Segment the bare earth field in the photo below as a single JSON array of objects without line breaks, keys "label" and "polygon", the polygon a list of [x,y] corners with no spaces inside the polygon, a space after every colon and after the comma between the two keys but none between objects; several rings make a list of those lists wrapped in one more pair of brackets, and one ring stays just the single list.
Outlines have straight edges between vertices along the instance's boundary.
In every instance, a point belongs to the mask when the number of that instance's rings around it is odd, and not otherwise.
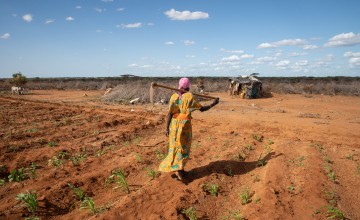
[{"label": "bare earth field", "polygon": [[[36,215],[42,219],[187,219],[184,210],[194,206],[198,219],[248,219],[326,219],[335,215],[341,219],[341,212],[348,219],[360,219],[360,97],[314,95],[310,96],[273,94],[273,98],[245,100],[222,93],[210,94],[221,97],[219,105],[206,112],[194,112],[192,121],[193,127],[192,154],[186,168],[187,180],[185,184],[174,179],[168,173],[156,174],[157,167],[165,154],[168,140],[164,135],[166,106],[136,105],[112,105],[100,102],[102,91],[86,91],[87,96],[83,97],[84,91],[39,90],[23,96],[0,96],[0,180],[5,180],[0,187],[0,219],[21,219],[32,215],[15,197],[20,193],[36,191],[39,204]],[[88,209],[80,209],[82,202],[68,183],[82,190],[87,197],[91,197],[95,203],[94,214]],[[25,179],[19,182],[7,180],[11,170],[25,168]],[[125,173],[129,193],[119,183],[113,173],[118,168]],[[205,190],[210,185],[219,187],[216,196]]]}]

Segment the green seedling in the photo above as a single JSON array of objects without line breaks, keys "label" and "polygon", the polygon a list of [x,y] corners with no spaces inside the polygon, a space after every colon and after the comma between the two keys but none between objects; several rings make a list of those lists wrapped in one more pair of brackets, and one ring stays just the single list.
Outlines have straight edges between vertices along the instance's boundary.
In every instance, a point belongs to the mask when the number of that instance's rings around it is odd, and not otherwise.
[{"label": "green seedling", "polygon": [[316,143],[314,144],[309,145],[312,147],[315,147],[316,149],[317,150],[321,153],[323,153],[324,148],[323,147],[321,144]]},{"label": "green seedling", "polygon": [[0,179],[0,186],[4,186],[5,184],[5,179]]},{"label": "green seedling", "polygon": [[37,129],[34,128],[26,130],[27,133],[32,133],[37,132]]},{"label": "green seedling", "polygon": [[133,139],[133,144],[136,145],[137,145],[141,142],[141,138],[139,136],[135,136],[134,141]]},{"label": "green seedling", "polygon": [[331,171],[327,173],[328,176],[331,181],[334,182],[336,181],[336,176],[334,171]]},{"label": "green seedling", "polygon": [[153,180],[157,178],[160,174],[160,172],[158,171],[156,171],[150,168],[146,168],[149,178],[150,176],[152,181]]},{"label": "green seedling", "polygon": [[101,149],[100,149],[94,154],[98,157],[99,157],[105,154],[105,151]]},{"label": "green seedling", "polygon": [[115,181],[117,184],[117,186],[113,189],[123,188],[121,189],[127,193],[130,193],[129,186],[126,180],[126,176],[124,172],[119,169],[117,169],[113,171],[111,176],[107,178],[114,179],[114,183]]},{"label": "green seedling", "polygon": [[95,203],[92,198],[93,197],[85,197],[82,202],[80,208],[81,209],[89,209],[92,214],[95,214],[97,211],[95,207]]},{"label": "green seedling", "polygon": [[263,136],[259,135],[255,133],[256,134],[252,134],[253,139],[259,142],[262,142],[263,140]]},{"label": "green seedling", "polygon": [[58,143],[53,141],[50,141],[47,143],[48,147],[53,147],[58,146]]},{"label": "green seedling", "polygon": [[66,159],[67,158],[69,153],[66,151],[61,151],[58,153],[58,157],[61,159]]},{"label": "green seedling", "polygon": [[253,182],[256,183],[254,182],[259,182],[260,180],[260,179],[259,175],[255,175],[253,178]]},{"label": "green seedling", "polygon": [[297,159],[298,163],[297,165],[302,167],[303,166],[304,166],[303,160],[304,162],[305,158],[304,156],[301,156]]},{"label": "green seedling", "polygon": [[327,191],[325,190],[324,192],[327,200],[329,204],[333,205],[331,206],[336,206],[337,204],[337,200],[338,202],[339,196],[333,191],[335,190],[331,190]]},{"label": "green seedling", "polygon": [[70,158],[70,159],[72,162],[74,166],[79,166],[81,162],[84,162],[87,158],[87,154],[85,153],[81,153],[83,154],[77,154]]},{"label": "green seedling", "polygon": [[203,184],[202,187],[204,192],[206,192],[210,194],[211,195],[216,197],[218,195],[219,189],[220,188],[219,185],[215,184]]},{"label": "green seedling", "polygon": [[271,145],[275,143],[270,139],[268,139],[268,145]]},{"label": "green seedling", "polygon": [[57,156],[53,156],[53,158],[48,160],[48,165],[53,165],[51,166],[57,167],[61,166],[63,164],[63,160],[59,159]]},{"label": "green seedling", "polygon": [[294,193],[296,185],[295,187],[295,184],[291,183],[290,187],[289,185],[288,188],[289,193]]},{"label": "green seedling", "polygon": [[250,198],[251,198],[250,192],[248,187],[247,187],[243,188],[243,189],[240,194],[240,198],[243,205],[247,204],[251,202]]},{"label": "green seedling", "polygon": [[36,191],[31,192],[27,191],[27,193],[21,193],[16,196],[16,200],[18,200],[24,203],[23,206],[26,207],[27,207],[28,211],[29,211],[33,214],[35,214],[38,208],[38,204]]},{"label": "green seedling", "polygon": [[247,144],[246,147],[248,151],[254,150],[253,149],[251,144]]},{"label": "green seedling", "polygon": [[136,153],[134,153],[134,156],[137,161],[138,162],[142,162],[143,160],[143,159],[140,154]]},{"label": "green seedling", "polygon": [[346,218],[344,214],[337,208],[332,206],[329,206],[327,207],[328,211],[327,209],[328,218],[333,219],[338,219],[345,220]]},{"label": "green seedling", "polygon": [[233,210],[235,211],[226,210],[227,214],[220,219],[223,220],[243,220],[246,218],[242,217],[240,210]]},{"label": "green seedling", "polygon": [[226,165],[225,172],[226,170],[226,175],[231,177],[234,176],[232,169],[232,168],[229,164],[227,167]]},{"label": "green seedling", "polygon": [[245,161],[246,157],[247,156],[243,153],[239,153],[235,154],[234,158],[241,162]]},{"label": "green seedling", "polygon": [[33,162],[32,162],[29,170],[30,172],[31,178],[34,179],[36,178],[36,171],[37,165]]},{"label": "green seedling", "polygon": [[258,197],[256,197],[254,201],[257,205],[259,203],[261,199]]},{"label": "green seedling", "polygon": [[125,141],[124,143],[123,141],[123,145],[124,147],[128,147],[130,145],[130,141]]},{"label": "green seedling", "polygon": [[266,164],[266,160],[263,158],[261,158],[262,154],[261,153],[258,159],[257,164],[258,167],[263,166],[267,165]]},{"label": "green seedling", "polygon": [[154,154],[155,152],[155,156],[157,160],[164,160],[165,159],[167,155],[163,153],[158,149],[155,149]]},{"label": "green seedling", "polygon": [[347,154],[346,157],[346,159],[351,160],[353,160],[353,154]]},{"label": "green seedling", "polygon": [[8,176],[9,182],[20,182],[26,179],[26,174],[24,172],[25,169],[23,168],[19,168],[21,169],[15,169],[11,171],[10,170],[10,175]]},{"label": "green seedling", "polygon": [[188,220],[195,220],[199,219],[197,217],[197,212],[196,208],[192,206],[192,207],[187,208],[189,209],[183,209],[182,211],[183,215],[184,213],[186,217],[190,219]]},{"label": "green seedling", "polygon": [[73,185],[69,183],[67,185],[69,186],[76,195],[79,201],[84,201],[84,200],[86,197],[84,191],[77,187],[76,187]]},{"label": "green seedling", "polygon": [[266,152],[268,155],[271,151],[272,152],[273,149],[269,146],[271,145],[265,145]]}]

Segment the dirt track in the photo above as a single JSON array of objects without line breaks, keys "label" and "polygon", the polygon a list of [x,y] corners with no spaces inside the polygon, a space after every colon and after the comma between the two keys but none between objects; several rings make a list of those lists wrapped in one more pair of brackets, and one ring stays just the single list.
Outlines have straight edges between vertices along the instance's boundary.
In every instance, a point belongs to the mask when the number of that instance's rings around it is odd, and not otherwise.
[{"label": "dirt track", "polygon": [[[6,182],[0,188],[0,219],[18,219],[22,216],[29,216],[29,212],[15,199],[16,195],[27,190],[36,190],[39,203],[37,215],[43,219],[85,219],[90,218],[113,219],[185,219],[184,209],[195,207],[199,219],[235,219],[240,215],[247,219],[325,219],[329,216],[328,207],[338,208],[347,218],[360,219],[360,145],[360,97],[284,95],[275,94],[272,98],[253,100],[244,100],[223,94],[211,94],[220,96],[221,101],[219,105],[207,112],[194,112],[193,117],[193,141],[191,158],[187,165],[188,176],[186,185],[173,179],[170,174],[162,174],[153,180],[148,174],[149,169],[155,170],[166,152],[167,138],[163,135],[166,106],[134,105],[125,106],[109,105],[98,102],[101,92],[88,90],[85,98],[82,91],[34,91],[33,95],[0,97],[0,166],[5,167],[0,173],[0,179],[7,178],[10,170],[30,167],[33,161],[36,165],[36,177],[19,182]],[[87,210],[79,209],[80,203],[68,183],[80,188],[94,200],[98,213],[94,215]],[[104,184],[116,167],[126,172],[130,193],[115,188],[117,183]],[[203,191],[203,184],[217,184],[220,188],[217,197]],[[247,187],[251,196],[248,204],[243,204],[240,196]],[[54,167],[54,155],[60,160],[58,167]],[[79,164],[73,163],[76,158]]]}]

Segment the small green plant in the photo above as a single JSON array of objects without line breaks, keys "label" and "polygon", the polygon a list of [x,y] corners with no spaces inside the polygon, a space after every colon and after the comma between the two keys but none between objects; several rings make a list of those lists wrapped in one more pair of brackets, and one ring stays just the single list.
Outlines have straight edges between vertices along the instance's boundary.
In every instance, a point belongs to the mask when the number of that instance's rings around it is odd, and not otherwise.
[{"label": "small green plant", "polygon": [[167,155],[163,153],[158,149],[155,149],[154,153],[157,160],[164,160],[165,159]]},{"label": "small green plant", "polygon": [[253,182],[256,183],[254,182],[259,182],[260,180],[260,179],[259,175],[255,175],[253,178]]},{"label": "small green plant", "polygon": [[92,214],[95,214],[97,211],[95,207],[95,203],[92,198],[93,197],[85,197],[82,202],[80,208],[81,209],[89,209]]},{"label": "small green plant", "polygon": [[261,199],[258,197],[256,197],[254,201],[257,205],[259,203]]},{"label": "small green plant", "polygon": [[57,167],[61,166],[63,164],[63,160],[59,159],[57,156],[53,156],[53,158],[48,160],[48,165],[53,165],[51,166]]},{"label": "small green plant", "polygon": [[37,165],[33,162],[32,161],[29,171],[30,171],[30,175],[32,179],[35,179],[36,177],[36,171]]},{"label": "small green plant", "polygon": [[0,186],[4,186],[5,184],[5,179],[0,179]]},{"label": "small green plant", "polygon": [[79,201],[83,201],[86,197],[84,191],[77,187],[76,187],[73,185],[69,183],[67,185],[69,186],[76,195]]},{"label": "small green plant", "polygon": [[271,151],[272,152],[273,149],[269,146],[271,145],[266,144],[268,145],[265,145],[266,152],[268,155]]},{"label": "small green plant", "polygon": [[253,139],[259,142],[262,142],[263,140],[263,136],[259,135],[255,133],[256,134],[252,134]]},{"label": "small green plant", "polygon": [[243,205],[247,204],[251,202],[250,198],[251,198],[250,192],[248,187],[244,187],[240,194],[240,198]]},{"label": "small green plant", "polygon": [[53,147],[58,146],[58,143],[53,141],[50,141],[47,143],[48,147]]},{"label": "small green plant", "polygon": [[328,176],[331,181],[334,182],[336,181],[336,176],[334,171],[332,170],[326,174],[328,175]]},{"label": "small green plant", "polygon": [[268,145],[271,145],[275,143],[270,139],[268,139]]},{"label": "small green plant", "polygon": [[335,191],[331,189],[332,190],[324,190],[325,195],[328,202],[330,204],[333,206],[336,206],[337,204],[337,200],[338,202],[339,197],[335,192]]},{"label": "small green plant", "polygon": [[314,147],[315,147],[316,151],[317,150],[322,154],[324,149],[322,145],[317,143],[312,144],[309,146]]},{"label": "small green plant", "polygon": [[128,147],[130,144],[130,140],[129,142],[128,140],[124,142],[123,145],[124,147]]},{"label": "small green plant", "polygon": [[218,195],[219,189],[220,188],[218,184],[204,184],[202,185],[203,191],[204,191],[210,194],[211,195],[216,197]]},{"label": "small green plant", "polygon": [[328,211],[327,209],[327,214],[328,218],[333,219],[338,219],[345,220],[346,218],[344,214],[337,208],[333,206],[329,206],[327,207]]},{"label": "small green plant", "polygon": [[242,152],[240,153],[235,154],[234,158],[241,162],[245,161],[246,157],[246,155]]},{"label": "small green plant", "polygon": [[101,149],[97,150],[99,151],[96,151],[95,155],[98,157],[99,157],[105,154],[105,151]]},{"label": "small green plant", "polygon": [[58,157],[61,159],[66,159],[68,157],[69,153],[67,151],[63,150],[64,151],[60,151],[58,154]]},{"label": "small green plant", "polygon": [[246,147],[248,151],[254,150],[253,149],[251,144],[247,144]]},{"label": "small green plant", "polygon": [[302,162],[306,159],[305,158],[304,156],[301,156],[297,159],[298,163],[297,165],[302,167],[303,165],[304,167],[304,162]]},{"label": "small green plant", "polygon": [[11,171],[10,170],[10,175],[8,176],[9,182],[20,182],[26,179],[26,174],[24,172],[25,169],[23,168],[18,168],[20,169],[15,169]]},{"label": "small green plant", "polygon": [[353,154],[347,154],[346,157],[346,159],[351,160],[353,160]]},{"label": "small green plant", "polygon": [[187,208],[189,209],[183,209],[182,211],[183,215],[184,213],[186,217],[190,219],[188,220],[195,220],[199,219],[197,217],[197,212],[196,208],[192,206],[192,207]]},{"label": "small green plant", "polygon": [[16,196],[16,199],[24,203],[23,206],[26,207],[27,207],[28,211],[29,211],[34,215],[36,212],[38,208],[38,204],[36,191],[31,192],[27,191],[27,193],[21,193]]},{"label": "small green plant", "polygon": [[258,159],[257,164],[258,167],[263,166],[267,165],[266,164],[266,160],[263,158],[261,158],[262,154],[261,153]]},{"label": "small green plant", "polygon": [[135,136],[134,141],[133,139],[133,144],[136,145],[137,145],[141,142],[141,138],[139,136]]},{"label": "small green plant", "polygon": [[231,177],[234,176],[232,169],[233,168],[229,165],[227,166],[226,166],[225,170],[226,174],[225,172],[226,175]]},{"label": "small green plant", "polygon": [[126,180],[126,175],[123,171],[119,169],[115,169],[112,173],[112,175],[107,179],[114,179],[114,183],[115,181],[117,184],[117,186],[113,189],[123,188],[121,189],[127,193],[131,193],[130,192],[129,186]]},{"label": "small green plant", "polygon": [[69,159],[72,161],[72,162],[74,166],[79,166],[81,162],[85,161],[87,159],[87,155],[86,153],[82,153],[80,154],[76,154]]},{"label": "small green plant", "polygon": [[222,217],[221,220],[243,220],[246,218],[242,217],[240,210],[233,210],[235,211],[226,210],[227,214]]},{"label": "small green plant", "polygon": [[143,159],[140,154],[136,153],[134,153],[134,156],[137,161],[138,162],[142,162],[143,160]]},{"label": "small green plant", "polygon": [[34,128],[26,130],[27,133],[32,133],[37,132],[37,129]]},{"label": "small green plant", "polygon": [[158,171],[156,171],[150,168],[146,168],[146,170],[148,174],[149,178],[150,176],[152,181],[153,180],[157,178],[160,174],[160,172]]},{"label": "small green plant", "polygon": [[291,183],[290,187],[289,185],[288,188],[289,193],[294,193],[295,189],[295,187],[296,187],[294,183]]}]

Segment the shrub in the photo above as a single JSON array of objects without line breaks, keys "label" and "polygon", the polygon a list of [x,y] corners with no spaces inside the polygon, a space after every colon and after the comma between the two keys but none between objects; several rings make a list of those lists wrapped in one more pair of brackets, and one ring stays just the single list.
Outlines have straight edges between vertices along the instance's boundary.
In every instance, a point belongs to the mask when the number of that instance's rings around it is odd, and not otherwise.
[{"label": "shrub", "polygon": [[30,212],[34,214],[37,211],[38,207],[38,203],[37,198],[36,191],[32,192],[27,191],[27,193],[21,193],[17,195],[16,199],[23,202],[24,203],[23,206],[27,207]]},{"label": "shrub", "polygon": [[9,182],[14,182],[12,181],[20,182],[26,179],[26,174],[24,172],[24,168],[19,168],[21,169],[15,169],[11,171],[10,170],[10,175],[8,176]]}]

